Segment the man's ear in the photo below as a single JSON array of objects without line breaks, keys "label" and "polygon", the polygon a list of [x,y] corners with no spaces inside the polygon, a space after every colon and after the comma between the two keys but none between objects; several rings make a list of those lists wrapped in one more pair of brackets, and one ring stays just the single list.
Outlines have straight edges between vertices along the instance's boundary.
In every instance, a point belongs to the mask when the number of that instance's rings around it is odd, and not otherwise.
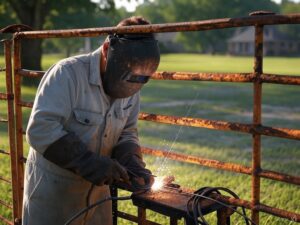
[{"label": "man's ear", "polygon": [[105,41],[102,46],[102,55],[104,58],[106,62],[108,52],[109,44],[109,42],[107,41]]}]

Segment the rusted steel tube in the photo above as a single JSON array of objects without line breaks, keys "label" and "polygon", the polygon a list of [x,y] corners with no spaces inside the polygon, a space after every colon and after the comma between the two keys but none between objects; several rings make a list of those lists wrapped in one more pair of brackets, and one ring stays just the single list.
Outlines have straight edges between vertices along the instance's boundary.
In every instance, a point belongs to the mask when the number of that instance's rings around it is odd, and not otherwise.
[{"label": "rusted steel tube", "polygon": [[11,184],[11,181],[7,178],[0,176],[0,180],[5,182]]},{"label": "rusted steel tube", "polygon": [[233,18],[227,18],[207,20],[190,22],[170,23],[164,24],[140,25],[136,26],[112,27],[95,28],[79,29],[55,30],[39,31],[28,31],[15,33],[14,37],[15,39],[26,38],[52,38],[81,37],[95,37],[101,35],[105,35],[115,33],[154,33],[169,32],[192,31],[210,30],[215,29],[220,29],[234,27],[238,27],[260,25],[288,24],[296,24],[300,23],[300,14],[289,14],[287,15],[267,15],[251,17]]},{"label": "rusted steel tube", "polygon": [[5,93],[0,93],[0,100],[7,100],[7,94]]},{"label": "rusted steel tube", "polygon": [[32,108],[33,106],[33,102],[29,102],[21,101],[17,104],[22,107]]},{"label": "rusted steel tube", "polygon": [[[168,158],[172,160],[184,162],[199,165],[208,167],[218,169],[245,174],[252,175],[252,168],[250,167],[232,163],[227,163],[216,160],[207,159],[195,156],[188,155],[180,153],[163,151],[164,150],[153,149],[145,147],[142,147],[142,152],[145,154],[152,155],[158,157],[163,157]],[[290,175],[268,170],[262,170],[257,174],[261,177],[279,181],[293,184],[300,185],[300,177]]]},{"label": "rusted steel tube", "polygon": [[[262,95],[262,85],[260,81],[260,77],[263,72],[263,26],[259,25],[255,25],[255,57],[254,68],[255,80],[253,88],[254,93],[253,100],[253,126],[257,127],[261,126],[261,117]],[[260,204],[260,177],[258,174],[259,171],[261,171],[261,135],[258,133],[254,133],[252,138],[253,142],[252,161],[252,181],[251,198],[251,202],[253,206]],[[259,224],[259,212],[256,208],[252,208],[252,213],[251,217],[253,221],[257,224]]]},{"label": "rusted steel tube", "polygon": [[16,138],[16,162],[17,172],[18,182],[17,180],[18,186],[18,204],[19,202],[18,209],[18,215],[22,215],[22,209],[23,195],[24,183],[23,185],[24,177],[24,164],[22,159],[23,157],[23,145],[22,122],[22,107],[18,104],[21,100],[21,78],[22,78],[18,73],[21,67],[21,60],[20,56],[21,52],[21,44],[20,40],[15,39],[13,43],[14,45],[13,51],[14,71],[14,89],[15,99],[14,103],[15,111],[15,116]]},{"label": "rusted steel tube", "polygon": [[[256,76],[252,73],[202,73],[182,72],[158,71],[152,75],[151,79],[158,80],[173,80],[196,81],[205,81],[226,82],[254,82]],[[300,76],[279,75],[271,74],[262,74],[260,80],[261,82],[279,84],[300,85]],[[17,72],[22,76],[37,78],[41,78],[44,75],[45,71],[37,71],[21,69]]]},{"label": "rusted steel tube", "polygon": [[7,107],[8,120],[8,124],[9,142],[10,150],[9,154],[11,155],[10,159],[11,169],[12,184],[13,212],[14,221],[21,218],[23,216],[19,213],[22,203],[18,201],[18,182],[17,165],[16,146],[15,129],[14,106],[13,82],[12,73],[12,64],[11,59],[12,57],[11,52],[11,48],[12,44],[11,40],[6,40],[4,43],[5,51],[6,73],[6,89],[8,96],[12,96],[12,98],[8,98]]},{"label": "rusted steel tube", "polygon": [[168,124],[180,125],[184,126],[197,127],[212,129],[218,130],[235,131],[247,133],[253,133],[254,131],[253,126],[250,124],[246,124],[227,122],[224,121],[210,120],[198,118],[182,117],[172,116],[153,114],[145,113],[143,112],[139,114],[139,119],[148,121],[157,122]]},{"label": "rusted steel tube", "polygon": [[[273,207],[268,206],[263,204],[259,204],[254,207],[254,208],[259,211],[267,213],[296,222],[300,222],[300,214],[299,214],[281,209],[280,209]],[[238,206],[242,206],[248,209],[253,209],[252,203],[246,200],[240,199],[231,198],[225,197],[221,195],[215,195],[211,197],[224,203],[233,205]]]},{"label": "rusted steel tube", "polygon": [[207,81],[226,82],[253,82],[254,78],[254,75],[250,73],[201,73],[181,72],[175,72],[163,71],[161,72],[157,72],[150,78],[157,80],[176,80],[197,81]]},{"label": "rusted steel tube", "polygon": [[262,170],[257,173],[257,175],[261,177],[270,179],[279,181],[286,182],[292,184],[300,185],[300,177],[298,176],[294,176],[287,174],[276,172],[268,170]]},{"label": "rusted steel tube", "polygon": [[4,150],[0,149],[0,154],[9,155],[10,155],[10,153]]},{"label": "rusted steel tube", "polygon": [[207,159],[203,158],[184,154],[180,153],[170,152],[143,147],[142,146],[142,151],[143,153],[155,156],[161,157],[165,157],[173,160],[190,163],[209,167],[219,169],[236,172],[239,173],[247,174],[251,174],[252,169],[249,167],[243,166],[238,164],[221,162],[222,161]]},{"label": "rusted steel tube", "polygon": [[182,117],[152,114],[141,112],[139,115],[139,119],[148,121],[185,126],[204,128],[218,130],[229,131],[233,131],[253,134],[257,134],[277,137],[291,139],[300,140],[300,130],[284,128],[277,128],[258,125],[237,123],[223,121],[203,119],[199,118]]},{"label": "rusted steel tube", "polygon": [[18,72],[19,75],[22,76],[30,77],[35,78],[40,78],[44,75],[45,71],[36,71],[32,70],[20,69]]},{"label": "rusted steel tube", "polygon": [[273,207],[268,206],[263,204],[258,204],[260,205],[256,206],[256,209],[262,212],[268,213],[278,217],[285,218],[292,221],[296,222],[300,222],[300,214],[295,213]]},{"label": "rusted steel tube", "polygon": [[5,123],[9,122],[8,121],[8,120],[4,118],[0,118],[0,122]]},{"label": "rusted steel tube", "polygon": [[14,223],[10,221],[6,218],[0,215],[0,220],[9,225],[14,225]]},{"label": "rusted steel tube", "polygon": [[296,85],[300,85],[300,76],[296,76],[282,75],[266,74],[262,74],[260,77],[260,81],[264,83],[272,83],[279,84]]},{"label": "rusted steel tube", "polygon": [[5,201],[0,200],[0,204],[10,209],[12,209],[12,207],[9,203],[3,202]]}]

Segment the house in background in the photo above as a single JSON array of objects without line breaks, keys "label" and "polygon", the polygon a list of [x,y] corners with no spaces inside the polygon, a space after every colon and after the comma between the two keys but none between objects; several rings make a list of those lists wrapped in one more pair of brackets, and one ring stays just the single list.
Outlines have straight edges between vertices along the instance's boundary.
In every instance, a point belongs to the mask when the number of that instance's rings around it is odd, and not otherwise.
[{"label": "house in background", "polygon": [[[275,26],[265,26],[264,29],[264,55],[272,56],[285,55],[300,55],[300,41],[293,40],[289,38],[285,35],[277,30]],[[243,30],[237,30],[234,36],[227,40],[227,50],[229,54],[234,55],[243,55],[247,56],[250,55],[254,55],[254,35],[255,31],[254,27],[249,27]]]}]

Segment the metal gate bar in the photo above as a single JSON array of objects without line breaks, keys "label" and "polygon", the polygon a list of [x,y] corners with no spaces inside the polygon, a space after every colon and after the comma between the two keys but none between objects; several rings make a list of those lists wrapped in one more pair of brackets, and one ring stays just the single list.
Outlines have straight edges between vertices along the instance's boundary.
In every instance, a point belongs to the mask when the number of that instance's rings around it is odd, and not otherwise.
[{"label": "metal gate bar", "polygon": [[[9,151],[1,150],[1,154],[8,155],[10,156],[11,180],[7,178],[0,177],[1,180],[6,182],[10,184],[12,188],[12,205],[1,200],[0,203],[8,208],[13,210],[13,216],[14,222],[20,221],[21,215],[21,210],[18,214],[19,206],[20,202],[17,197],[18,196],[17,192],[18,188],[17,178],[16,163],[16,157],[15,132],[14,108],[13,80],[12,77],[12,59],[11,55],[12,47],[12,40],[3,40],[0,42],[4,44],[5,64],[6,69],[1,69],[1,71],[5,71],[6,89],[6,93],[1,93],[0,98],[7,101],[7,119],[6,121],[8,126],[9,144]],[[1,215],[0,219],[8,224],[13,224],[13,222],[8,220]],[[4,123],[4,120],[0,121]]]},{"label": "metal gate bar", "polygon": [[[252,210],[252,218],[255,223],[259,224],[259,211],[264,212],[298,222],[300,222],[300,214],[279,209],[269,206],[260,203],[260,177],[278,180],[299,185],[299,177],[262,169],[260,164],[261,160],[261,135],[264,135],[299,140],[300,136],[300,130],[294,129],[269,127],[261,125],[261,99],[262,83],[268,83],[294,85],[300,85],[300,77],[271,74],[263,74],[263,58],[262,54],[263,46],[263,25],[288,24],[300,24],[300,14],[292,14],[288,15],[258,15],[241,18],[229,18],[191,22],[146,25],[122,27],[114,27],[83,29],[40,31],[19,32],[14,35],[15,89],[16,124],[18,157],[18,173],[23,172],[23,136],[24,130],[22,127],[22,107],[32,107],[32,103],[21,100],[21,76],[38,77],[42,75],[43,71],[29,71],[21,68],[20,55],[20,40],[24,38],[32,39],[39,38],[47,38],[88,37],[92,37],[114,33],[148,33],[209,30],[216,29],[220,29],[232,27],[255,26],[255,60],[254,73],[196,73],[174,72],[158,72],[154,75],[153,79],[213,81],[220,82],[244,82],[253,83],[254,98],[253,119],[253,124],[245,124],[222,121],[207,120],[196,118],[187,118],[140,113],[140,118],[145,120],[173,124],[200,127],[219,130],[244,132],[253,136],[253,146],[252,167],[247,167],[237,164],[227,163],[174,153],[170,154],[170,158],[177,160],[198,164],[215,168],[228,170],[252,175],[252,197],[251,202],[243,200],[229,199],[223,201],[238,205],[242,205]],[[143,151],[150,154],[165,156],[161,150],[151,150],[143,148]],[[23,177],[19,175],[19,182],[23,182]],[[116,214],[121,216],[120,211]],[[144,213],[140,211],[141,216]],[[123,216],[130,218],[132,216]],[[21,191],[23,187],[21,184]]]}]

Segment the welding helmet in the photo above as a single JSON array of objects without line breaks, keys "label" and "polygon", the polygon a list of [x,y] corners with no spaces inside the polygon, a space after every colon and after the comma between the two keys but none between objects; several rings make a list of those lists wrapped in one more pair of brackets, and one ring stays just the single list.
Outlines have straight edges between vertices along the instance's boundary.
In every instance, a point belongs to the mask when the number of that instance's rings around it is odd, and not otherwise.
[{"label": "welding helmet", "polygon": [[159,64],[160,58],[160,54],[157,40],[155,40],[152,34],[121,34],[117,35],[115,34],[109,36],[109,41],[110,43],[108,48],[106,69],[103,78],[103,87],[106,94],[114,98],[125,98],[131,96],[140,90],[144,84],[148,81],[150,77],[156,70]]}]

